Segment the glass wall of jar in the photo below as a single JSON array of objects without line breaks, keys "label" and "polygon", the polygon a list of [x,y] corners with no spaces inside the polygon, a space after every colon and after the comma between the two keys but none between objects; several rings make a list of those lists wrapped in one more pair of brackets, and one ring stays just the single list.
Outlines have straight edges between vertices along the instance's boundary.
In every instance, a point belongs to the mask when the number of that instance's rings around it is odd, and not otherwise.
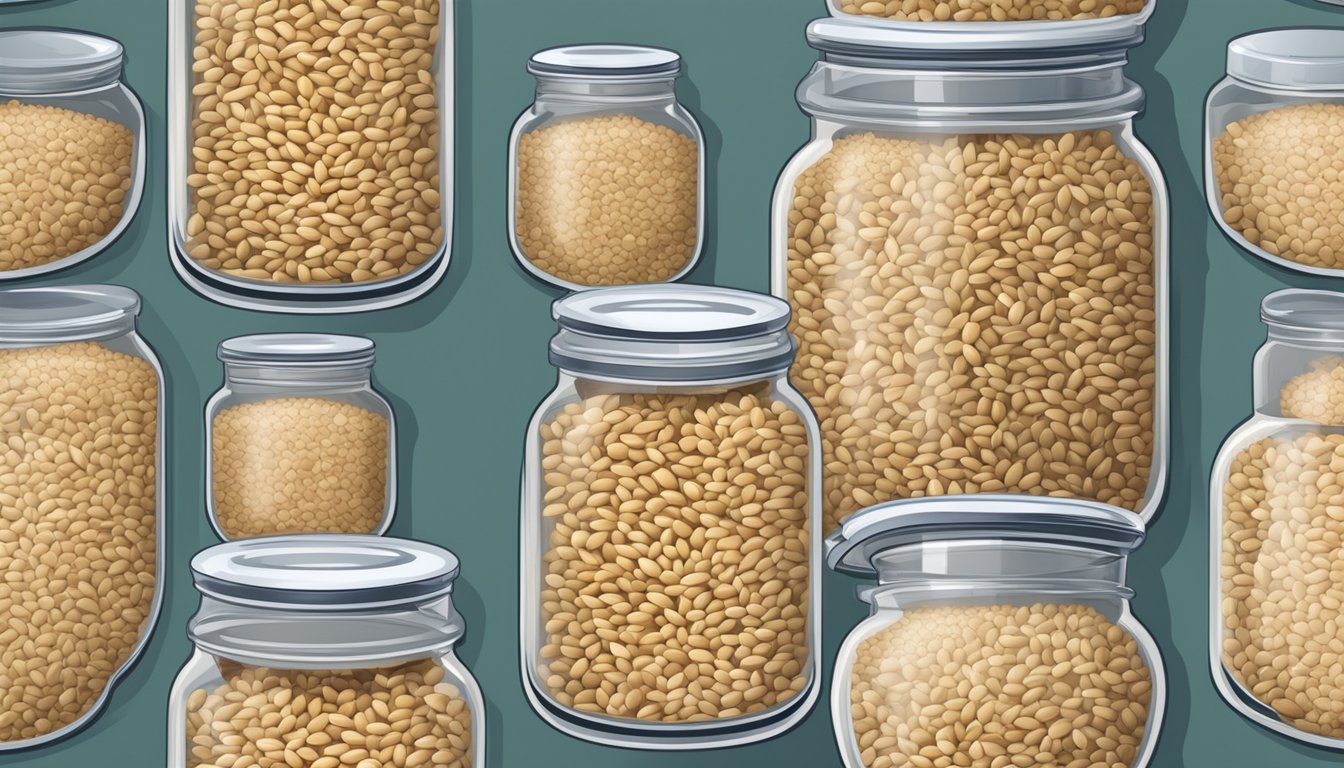
[{"label": "glass wall of jar", "polygon": [[0,134],[6,137],[0,149],[0,281],[32,277],[78,264],[102,252],[127,229],[139,205],[144,185],[146,148],[144,111],[136,95],[122,82],[124,50],[120,43],[104,37],[71,31],[38,29],[0,29]]},{"label": "glass wall of jar", "polygon": [[529,428],[522,495],[521,658],[526,691],[537,713],[561,731],[595,743],[653,750],[705,749],[753,743],[784,733],[808,713],[817,699],[820,641],[819,447],[816,426],[806,402],[786,380],[795,347],[787,331],[788,305],[771,297],[725,289],[667,285],[592,290],[558,302],[554,311],[561,330],[551,342],[550,359],[560,371],[557,387],[541,404]]},{"label": "glass wall of jar", "polygon": [[465,627],[453,604],[452,589],[459,570],[458,558],[446,550],[417,542],[361,536],[300,535],[228,543],[200,552],[190,566],[202,602],[187,628],[195,651],[173,684],[168,715],[168,768],[209,768],[244,765],[485,767],[485,708],[480,688],[455,651]]},{"label": "glass wall of jar", "polygon": [[0,443],[0,577],[0,616],[6,617],[0,645],[0,752],[33,747],[69,736],[93,720],[149,641],[162,602],[164,528],[157,501],[164,498],[163,377],[157,358],[135,329],[141,299],[131,290],[115,286],[65,286],[0,291]]},{"label": "glass wall of jar", "polygon": [[1167,327],[1168,200],[1161,170],[1131,129],[1143,92],[1121,72],[1132,37],[1016,35],[993,40],[823,18],[809,28],[809,39],[823,57],[798,89],[799,103],[813,119],[813,138],[786,166],[776,190],[772,230],[772,289],[791,302],[799,353],[791,378],[817,411],[825,450],[824,513],[828,532],[861,508],[900,498],[983,493],[1016,493],[1103,501],[1151,519],[1164,496],[1168,440]]},{"label": "glass wall of jar", "polygon": [[1255,358],[1255,413],[1226,439],[1214,466],[1211,485],[1211,613],[1210,661],[1217,688],[1229,704],[1252,721],[1293,739],[1344,751],[1344,674],[1339,667],[1340,606],[1344,599],[1344,551],[1341,547],[1344,473],[1344,294],[1290,289],[1267,296],[1261,309],[1269,337]]},{"label": "glass wall of jar", "polygon": [[964,29],[969,24],[984,28],[983,33],[1017,32],[1069,34],[1088,28],[1124,29],[1133,30],[1142,27],[1153,14],[1157,0],[1025,0],[1018,2],[1004,2],[1000,0],[827,0],[832,15],[839,17],[859,17],[870,23],[881,23],[896,26],[918,24],[949,31]]},{"label": "glass wall of jar", "polygon": [[1344,276],[1344,180],[1340,173],[1344,144],[1337,127],[1344,118],[1344,30],[1297,28],[1261,32],[1234,39],[1228,45],[1226,78],[1214,87],[1207,100],[1205,151],[1205,180],[1208,203],[1215,219],[1230,239],[1254,255],[1288,269],[1326,276]]},{"label": "glass wall of jar", "polygon": [[431,290],[447,271],[452,237],[453,187],[453,0],[389,0],[351,5],[280,0],[250,9],[230,0],[186,0],[169,4],[169,187],[171,258],[180,279],[206,298],[237,307],[296,313],[360,312],[403,304]]},{"label": "glass wall of jar", "polygon": [[545,50],[532,57],[527,68],[537,78],[536,102],[516,121],[510,141],[509,176],[510,244],[521,267],[539,280],[572,291],[590,287],[668,282],[680,279],[696,265],[704,248],[705,186],[704,136],[694,117],[676,100],[675,83],[682,70],[681,56],[670,50],[632,46],[590,45]]},{"label": "glass wall of jar", "polygon": [[917,765],[1043,765],[1141,768],[1151,761],[1164,717],[1166,684],[1163,662],[1155,641],[1130,611],[1131,590],[1125,586],[1127,556],[1144,541],[1143,522],[1123,510],[1093,502],[1003,495],[904,500],[869,508],[851,517],[827,541],[827,564],[841,572],[877,580],[877,586],[859,592],[872,614],[849,634],[838,653],[832,686],[832,720],[845,768],[887,768]]},{"label": "glass wall of jar", "polygon": [[207,480],[208,509],[211,526],[223,540],[282,534],[313,533],[384,534],[391,525],[396,503],[396,426],[391,405],[373,388],[374,343],[367,338],[326,334],[267,334],[234,338],[220,344],[218,355],[225,368],[225,386],[206,404]]}]

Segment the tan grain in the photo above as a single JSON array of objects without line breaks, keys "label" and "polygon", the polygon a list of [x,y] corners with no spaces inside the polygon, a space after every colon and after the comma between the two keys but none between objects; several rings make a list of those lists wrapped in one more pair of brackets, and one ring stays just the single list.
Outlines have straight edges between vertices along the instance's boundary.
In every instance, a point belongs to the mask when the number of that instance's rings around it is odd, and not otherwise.
[{"label": "tan grain", "polygon": [[1144,8],[1146,0],[841,0],[841,8],[844,13],[906,21],[1050,21],[1095,19],[1138,13]]},{"label": "tan grain", "polygon": [[1285,385],[1280,396],[1281,412],[1285,417],[1306,419],[1322,425],[1344,425],[1344,357],[1329,356],[1312,362],[1310,370],[1291,379]]}]

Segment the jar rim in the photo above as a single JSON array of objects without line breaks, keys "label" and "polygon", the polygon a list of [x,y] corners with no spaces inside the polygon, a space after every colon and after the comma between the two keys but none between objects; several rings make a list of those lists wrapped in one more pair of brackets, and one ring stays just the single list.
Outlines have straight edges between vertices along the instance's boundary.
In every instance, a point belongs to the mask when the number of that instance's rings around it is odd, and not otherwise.
[{"label": "jar rim", "polygon": [[99,340],[117,337],[134,331],[136,317],[140,314],[141,302],[139,295],[130,288],[113,285],[68,285],[0,290],[0,344],[36,344]]},{"label": "jar rim", "polygon": [[1119,57],[1122,64],[1126,50],[1143,42],[1145,34],[1142,21],[1125,16],[1077,22],[1040,23],[1024,22],[1009,24],[947,22],[877,23],[855,19],[825,18],[815,20],[807,27],[807,39],[810,46],[828,55],[851,56],[897,61],[926,68],[956,64],[994,68],[1008,68],[1027,62],[1037,65],[1051,61],[1071,65],[1080,60],[1101,60]]},{"label": "jar rim", "polygon": [[675,51],[660,47],[611,44],[590,44],[553,47],[537,52],[528,61],[528,70],[532,75],[586,79],[623,79],[674,78],[682,72],[682,57]]},{"label": "jar rim", "polygon": [[220,343],[217,352],[217,358],[226,363],[278,366],[329,367],[369,366],[374,363],[376,346],[372,340],[361,336],[311,333],[279,333],[246,335],[227,339]]},{"label": "jar rim", "polygon": [[1324,290],[1295,288],[1277,291],[1265,297],[1261,306],[1261,319],[1268,327],[1270,336],[1277,339],[1304,341],[1344,341],[1344,294]]},{"label": "jar rim", "polygon": [[1292,90],[1344,90],[1344,30],[1321,27],[1291,27],[1260,31],[1232,39],[1227,46],[1226,72],[1232,78],[1258,86]]},{"label": "jar rim", "polygon": [[14,95],[35,95],[86,90],[110,85],[120,80],[124,59],[124,47],[118,41],[100,35],[56,29],[26,28],[20,29],[0,30],[0,93]]}]

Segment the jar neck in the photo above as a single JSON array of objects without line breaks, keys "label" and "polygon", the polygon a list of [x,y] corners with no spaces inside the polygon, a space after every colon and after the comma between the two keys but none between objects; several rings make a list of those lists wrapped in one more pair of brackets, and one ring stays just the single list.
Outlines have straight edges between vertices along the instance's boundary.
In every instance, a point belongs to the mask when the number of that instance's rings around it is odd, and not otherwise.
[{"label": "jar neck", "polygon": [[338,389],[342,390],[371,388],[372,365],[346,366],[271,366],[227,361],[224,366],[226,381],[233,389],[257,388],[264,389],[327,390]]},{"label": "jar neck", "polygon": [[1271,327],[1267,343],[1258,350],[1254,367],[1254,402],[1257,413],[1276,417],[1285,416],[1296,418],[1301,416],[1282,413],[1285,389],[1294,379],[1318,371],[1327,378],[1330,369],[1344,366],[1344,334],[1337,332],[1304,332],[1299,329],[1282,330]]},{"label": "jar neck", "polygon": [[649,105],[675,102],[675,76],[624,79],[612,78],[589,78],[537,75],[536,101],[538,106],[544,106],[549,103],[564,104],[589,104],[610,105],[633,104]]},{"label": "jar neck", "polygon": [[755,375],[743,378],[726,380],[710,380],[694,382],[680,382],[592,377],[561,369],[559,389],[573,388],[583,398],[612,394],[687,394],[704,395],[745,389],[764,388],[775,390],[787,384],[787,370],[782,370],[763,375]]}]

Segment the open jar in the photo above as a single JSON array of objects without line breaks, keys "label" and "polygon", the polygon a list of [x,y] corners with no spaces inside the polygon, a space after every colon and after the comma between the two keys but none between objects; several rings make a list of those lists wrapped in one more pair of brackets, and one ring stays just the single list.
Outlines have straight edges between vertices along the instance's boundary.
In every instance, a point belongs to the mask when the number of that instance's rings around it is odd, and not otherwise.
[{"label": "open jar", "polygon": [[832,684],[832,720],[845,768],[887,768],[911,765],[1053,765],[1141,768],[1151,761],[1164,717],[1166,681],[1157,643],[1130,612],[1131,590],[1125,586],[1127,557],[1145,538],[1139,519],[1107,505],[1069,500],[988,495],[975,497],[904,500],[869,508],[848,519],[827,541],[827,563],[838,571],[878,581],[859,596],[873,607],[871,616],[852,630],[839,651]]},{"label": "open jar", "polygon": [[1264,300],[1261,314],[1270,331],[1255,360],[1255,412],[1224,443],[1213,469],[1210,493],[1212,569],[1210,659],[1215,682],[1224,699],[1245,717],[1282,735],[1321,747],[1344,750],[1344,674],[1339,667],[1339,607],[1344,601],[1344,524],[1340,518],[1344,479],[1344,294],[1293,289],[1273,293]]},{"label": "open jar", "polygon": [[1221,229],[1238,245],[1258,257],[1295,271],[1330,276],[1344,275],[1344,180],[1335,164],[1344,152],[1344,138],[1337,129],[1344,116],[1344,29],[1291,28],[1259,32],[1234,39],[1228,44],[1226,77],[1211,90],[1206,104],[1205,179],[1208,204]]},{"label": "open jar", "polygon": [[173,684],[168,713],[168,768],[211,768],[224,765],[387,766],[485,768],[485,707],[479,687],[455,651],[465,627],[453,604],[452,589],[459,570],[458,558],[444,549],[416,542],[360,536],[288,536],[219,545],[195,556],[190,567],[202,601],[187,630],[195,651]]},{"label": "open jar", "polygon": [[1156,0],[1017,0],[1010,2],[999,0],[827,0],[832,15],[863,18],[867,22],[899,26],[917,24],[948,32],[983,27],[972,32],[995,35],[1042,31],[1063,35],[1094,28],[1127,29],[1141,28],[1154,13]]},{"label": "open jar", "polygon": [[225,368],[225,384],[206,405],[207,504],[211,525],[223,540],[296,533],[384,534],[391,525],[396,501],[396,428],[392,407],[371,384],[376,351],[371,339],[327,334],[267,334],[233,338],[220,344],[218,355]]},{"label": "open jar", "polygon": [[143,193],[146,160],[145,115],[137,97],[122,80],[125,53],[121,44],[108,38],[79,32],[41,29],[0,29],[0,168],[0,281],[37,276],[78,264],[102,252],[127,229],[139,205]]},{"label": "open jar", "polygon": [[704,243],[705,191],[704,136],[694,117],[676,100],[675,83],[682,70],[681,56],[670,50],[634,46],[594,45],[551,49],[535,54],[527,67],[537,80],[536,101],[516,122],[510,140],[509,175],[510,244],[522,268],[544,282],[572,291],[592,287],[677,281],[700,259]]},{"label": "open jar", "polygon": [[695,285],[596,289],[559,301],[553,311],[561,329],[551,342],[551,360],[560,371],[557,387],[541,404],[529,427],[522,494],[521,657],[525,687],[536,712],[559,730],[596,743],[642,749],[679,750],[725,747],[757,742],[783,733],[806,716],[817,698],[820,644],[819,445],[810,409],[785,378],[793,356],[786,304],[769,296]]}]

